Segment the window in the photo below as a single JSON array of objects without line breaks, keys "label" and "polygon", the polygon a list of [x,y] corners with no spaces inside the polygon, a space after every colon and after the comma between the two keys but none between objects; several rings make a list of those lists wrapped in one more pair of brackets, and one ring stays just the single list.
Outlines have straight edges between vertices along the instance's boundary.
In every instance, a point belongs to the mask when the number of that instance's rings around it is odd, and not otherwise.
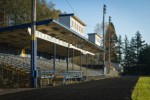
[{"label": "window", "polygon": [[77,23],[76,25],[76,31],[77,29]]},{"label": "window", "polygon": [[71,26],[72,28],[74,24],[72,20],[72,26]]},{"label": "window", "polygon": [[75,22],[74,29],[76,29],[76,24]]},{"label": "window", "polygon": [[79,28],[79,33],[81,30],[80,29],[80,25]]},{"label": "window", "polygon": [[81,31],[83,34],[83,29],[81,27]]}]

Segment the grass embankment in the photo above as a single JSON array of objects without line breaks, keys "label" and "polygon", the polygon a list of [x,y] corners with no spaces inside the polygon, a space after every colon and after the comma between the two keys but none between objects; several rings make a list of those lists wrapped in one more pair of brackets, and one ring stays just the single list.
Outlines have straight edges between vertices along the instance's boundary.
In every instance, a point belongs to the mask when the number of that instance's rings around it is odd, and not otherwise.
[{"label": "grass embankment", "polygon": [[132,94],[132,100],[150,100],[150,77],[140,77],[137,83],[136,84],[136,85]]}]

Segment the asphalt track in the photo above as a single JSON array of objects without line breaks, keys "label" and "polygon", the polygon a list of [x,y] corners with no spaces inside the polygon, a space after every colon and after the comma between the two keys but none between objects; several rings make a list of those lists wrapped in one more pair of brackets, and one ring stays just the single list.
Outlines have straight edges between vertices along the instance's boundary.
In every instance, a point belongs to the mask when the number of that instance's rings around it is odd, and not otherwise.
[{"label": "asphalt track", "polygon": [[20,92],[3,94],[4,95],[0,95],[0,100],[131,100],[131,94],[134,87],[138,79],[138,77],[134,76],[124,76],[126,77],[114,78],[104,79],[96,81],[92,81],[84,83],[68,85],[64,86],[60,86],[43,88],[38,89],[28,90]]}]

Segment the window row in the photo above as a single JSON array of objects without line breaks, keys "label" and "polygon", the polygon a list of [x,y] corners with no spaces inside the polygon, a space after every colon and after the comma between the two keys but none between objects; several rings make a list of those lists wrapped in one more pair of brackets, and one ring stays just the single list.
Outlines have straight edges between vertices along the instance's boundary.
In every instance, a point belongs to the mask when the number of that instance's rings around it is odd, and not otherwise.
[{"label": "window row", "polygon": [[83,28],[78,24],[72,21],[72,27],[76,30],[82,33],[83,33]]}]

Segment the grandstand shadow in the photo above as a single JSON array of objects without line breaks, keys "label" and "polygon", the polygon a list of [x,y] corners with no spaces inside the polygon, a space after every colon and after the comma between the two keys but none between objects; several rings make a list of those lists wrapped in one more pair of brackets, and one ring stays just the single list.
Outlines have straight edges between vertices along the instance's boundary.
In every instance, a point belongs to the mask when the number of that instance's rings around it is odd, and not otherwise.
[{"label": "grandstand shadow", "polygon": [[131,93],[138,79],[138,77],[130,76],[126,77],[112,78],[95,81],[85,82],[87,83],[76,84],[61,86],[52,87],[46,88],[34,89],[32,90],[15,93],[8,94],[2,95],[0,97],[1,100],[51,100],[49,99],[56,100],[131,100]]}]

